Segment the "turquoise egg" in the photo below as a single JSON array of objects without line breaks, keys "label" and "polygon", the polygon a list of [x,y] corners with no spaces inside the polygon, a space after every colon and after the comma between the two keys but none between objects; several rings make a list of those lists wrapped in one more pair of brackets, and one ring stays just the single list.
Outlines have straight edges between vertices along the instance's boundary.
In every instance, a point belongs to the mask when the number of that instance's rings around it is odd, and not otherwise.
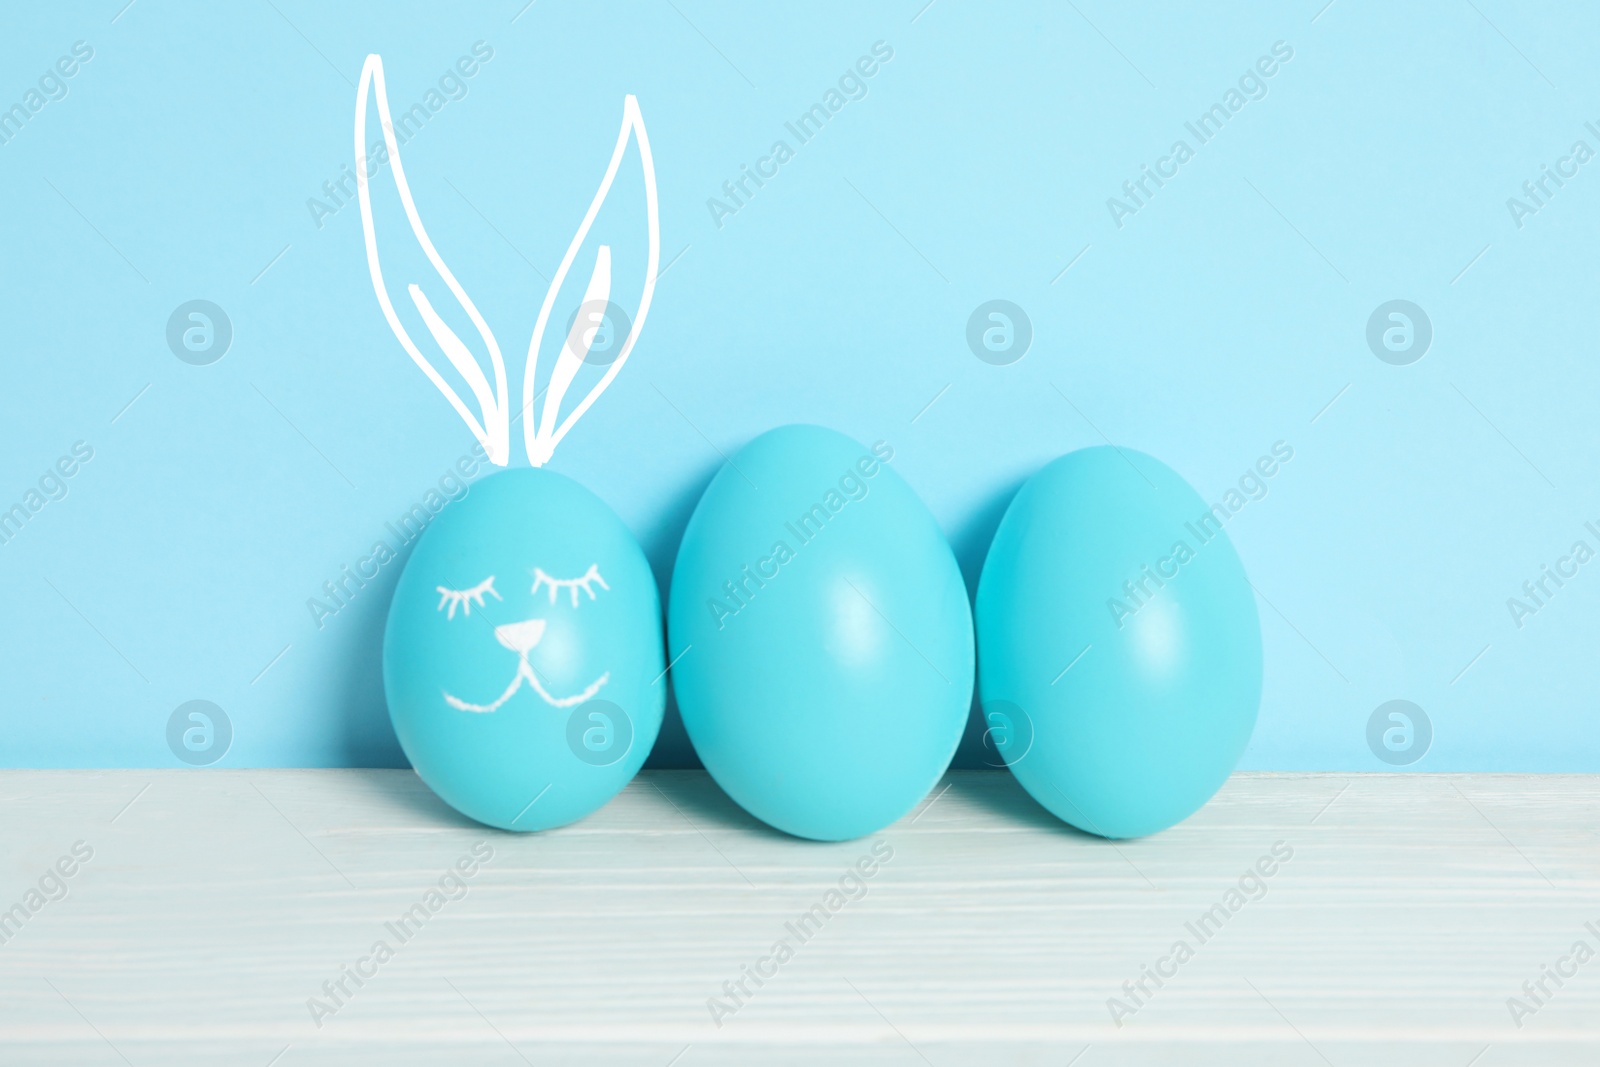
[{"label": "turquoise egg", "polygon": [[1213,510],[1177,473],[1142,452],[1100,446],[1070,453],[1040,470],[1018,492],[998,527],[982,572],[976,602],[981,698],[989,739],[1025,789],[1048,810],[1080,829],[1109,838],[1138,837],[1169,827],[1198,810],[1225,782],[1253,733],[1262,688],[1262,645],[1253,589],[1223,525],[1227,509]]},{"label": "turquoise egg", "polygon": [[966,589],[947,541],[930,512],[891,466],[895,451],[881,440],[869,448],[837,432],[795,424],[764,433],[738,452],[714,477],[689,521],[673,573],[668,616],[675,693],[689,737],[709,773],[738,804],[768,824],[799,837],[830,841],[857,838],[883,828],[910,811],[943,774],[959,741],[971,704],[974,676],[973,628]]},{"label": "turquoise egg", "polygon": [[655,579],[638,544],[620,519],[593,493],[564,476],[539,468],[501,471],[474,484],[426,527],[400,577],[388,615],[383,652],[384,682],[391,718],[403,749],[421,778],[448,804],[479,822],[509,830],[540,830],[567,824],[601,807],[633,778],[656,740],[666,693],[660,605]]}]

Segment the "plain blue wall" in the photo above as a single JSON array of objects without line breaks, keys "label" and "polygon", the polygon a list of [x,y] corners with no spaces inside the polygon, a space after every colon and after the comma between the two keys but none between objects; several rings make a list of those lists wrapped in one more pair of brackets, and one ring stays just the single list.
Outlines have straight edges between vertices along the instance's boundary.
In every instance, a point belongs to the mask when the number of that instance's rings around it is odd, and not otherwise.
[{"label": "plain blue wall", "polygon": [[[1507,202],[1581,140],[1600,151],[1600,75],[1592,61],[1600,14],[1591,4],[1305,2],[1228,4],[1206,13],[1139,4],[832,4],[785,10],[687,0],[617,4],[206,5],[107,1],[8,11],[0,35],[0,109],[19,103],[79,40],[94,52],[0,147],[0,287],[5,387],[0,392],[0,509],[13,505],[81,440],[94,454],[0,551],[5,766],[171,766],[166,720],[184,700],[214,700],[233,721],[228,766],[396,764],[401,758],[382,704],[378,639],[397,564],[319,628],[306,605],[468,450],[473,440],[385,328],[368,282],[354,204],[317,219],[308,201],[350,161],[354,84],[368,51],[383,54],[393,103],[415,102],[479,40],[494,54],[403,150],[417,201],[440,249],[499,335],[516,384],[538,302],[603,172],[628,91],[639,96],[656,156],[664,259],[672,258],[632,363],[563,445],[553,465],[599,492],[637,533],[664,584],[685,519],[721,458],[767,427],[800,420],[894,443],[895,463],[945,526],[970,582],[1014,488],[1056,454],[1109,440],[1160,456],[1215,501],[1280,440],[1295,456],[1227,524],[1259,593],[1267,662],[1263,708],[1247,768],[1385,769],[1367,745],[1367,718],[1388,699],[1414,700],[1435,732],[1416,770],[1600,770],[1599,562],[1590,562],[1518,626],[1506,602],[1581,539],[1600,550],[1595,404],[1600,161],[1517,219]],[[1021,361],[997,367],[974,358],[964,335],[973,308],[997,297],[1025,308],[1035,339]],[[167,349],[167,318],[192,298],[224,307],[235,336],[220,362],[192,367]],[[1392,298],[1425,308],[1434,338],[1420,362],[1391,366],[1367,346],[1367,318]],[[894,57],[804,146],[785,129],[880,40]],[[638,284],[643,228],[637,169],[624,173],[605,217],[622,287]],[[1293,54],[1205,145],[1186,128],[1279,43]],[[782,138],[795,155],[721,226],[706,202]],[[1182,139],[1194,155],[1130,216],[1107,204]],[[672,724],[655,759],[693,759]]]}]

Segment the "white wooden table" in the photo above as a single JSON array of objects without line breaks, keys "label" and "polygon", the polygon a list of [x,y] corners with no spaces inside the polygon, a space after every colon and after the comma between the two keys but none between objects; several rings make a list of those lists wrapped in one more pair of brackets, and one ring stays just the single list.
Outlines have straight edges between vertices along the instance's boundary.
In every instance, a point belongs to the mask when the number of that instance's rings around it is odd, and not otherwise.
[{"label": "white wooden table", "polygon": [[[0,1064],[14,1064],[622,1064],[803,1063],[1364,1065],[1475,1067],[1600,1063],[1600,959],[1560,962],[1579,939],[1600,951],[1600,778],[1584,776],[1239,775],[1195,818],[1153,839],[1114,844],[1072,832],[1037,807],[1005,772],[954,772],[916,813],[871,840],[826,846],[782,837],[743,815],[702,772],[647,772],[595,817],[561,831],[519,837],[482,829],[446,809],[409,771],[0,771],[0,909],[23,904],[0,929]],[[1515,1021],[1507,1002],[1548,965],[1577,972]],[[1240,877],[1278,844],[1293,856],[1235,896]],[[460,860],[475,873],[443,881],[447,894],[427,895]],[[1168,951],[1181,939],[1193,950],[1180,964]],[[1109,998],[1134,1009],[1114,1024]],[[793,932],[815,905],[826,918]],[[1158,987],[1144,967],[1169,972]]]}]

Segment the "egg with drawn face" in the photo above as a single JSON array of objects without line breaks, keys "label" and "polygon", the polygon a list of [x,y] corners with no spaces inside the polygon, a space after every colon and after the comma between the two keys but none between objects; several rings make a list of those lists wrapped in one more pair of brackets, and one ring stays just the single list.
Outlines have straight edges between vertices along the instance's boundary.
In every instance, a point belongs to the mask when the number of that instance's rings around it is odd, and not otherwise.
[{"label": "egg with drawn face", "polygon": [[662,719],[666,687],[660,601],[653,574],[635,538],[604,502],[576,482],[545,469],[521,468],[486,477],[438,515],[422,534],[400,577],[387,620],[383,651],[384,686],[392,721],[403,749],[421,778],[446,802],[471,818],[502,829],[528,831],[563,826],[600,808],[635,776],[655,741]]}]

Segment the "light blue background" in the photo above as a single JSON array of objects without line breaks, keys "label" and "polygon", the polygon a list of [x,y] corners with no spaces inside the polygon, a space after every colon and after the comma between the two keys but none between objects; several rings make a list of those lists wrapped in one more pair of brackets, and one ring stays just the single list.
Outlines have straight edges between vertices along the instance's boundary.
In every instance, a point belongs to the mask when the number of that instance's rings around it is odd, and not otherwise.
[{"label": "light blue background", "polygon": [[[12,8],[0,33],[0,107],[10,107],[79,39],[95,56],[0,152],[0,315],[5,325],[0,506],[10,506],[80,438],[96,456],[0,553],[4,765],[175,766],[164,725],[178,703],[204,697],[227,709],[235,739],[221,766],[393,764],[402,760],[383,707],[378,644],[395,565],[319,631],[305,605],[468,450],[472,438],[390,336],[372,296],[353,205],[316,227],[306,203],[350,159],[354,85],[367,52],[383,54],[393,103],[411,103],[479,39],[495,56],[403,151],[432,236],[502,340],[515,388],[538,301],[604,170],[627,91],[639,95],[656,158],[666,272],[633,361],[558,451],[554,467],[596,490],[637,534],[664,585],[687,514],[725,452],[785,421],[815,422],[896,447],[895,464],[942,522],[972,583],[999,515],[1021,480],[1061,452],[1109,440],[1160,456],[1214,501],[1280,439],[1295,456],[1227,526],[1260,594],[1267,666],[1264,702],[1246,768],[1387,770],[1366,747],[1366,718],[1384,700],[1413,699],[1433,720],[1433,747],[1413,770],[1600,770],[1595,561],[1518,630],[1505,602],[1599,520],[1595,407],[1600,162],[1591,163],[1519,230],[1505,202],[1600,120],[1600,10],[1581,4],[1334,2],[1223,4],[1203,14],[1144,4],[832,4],[780,11],[719,2],[334,5],[293,0],[220,5],[109,1]],[[718,229],[705,203],[881,39],[895,57],[756,197]],[[1120,230],[1105,204],[1280,39],[1295,57]],[[980,363],[964,342],[968,314],[990,298],[1015,300],[1032,317],[1033,349],[1007,368]],[[236,336],[221,362],[198,368],[174,359],[163,334],[173,308],[198,297],[226,308]],[[1396,297],[1425,307],[1436,335],[1424,360],[1401,368],[1375,359],[1363,336],[1372,309]],[[692,759],[673,720],[656,761]]]}]

